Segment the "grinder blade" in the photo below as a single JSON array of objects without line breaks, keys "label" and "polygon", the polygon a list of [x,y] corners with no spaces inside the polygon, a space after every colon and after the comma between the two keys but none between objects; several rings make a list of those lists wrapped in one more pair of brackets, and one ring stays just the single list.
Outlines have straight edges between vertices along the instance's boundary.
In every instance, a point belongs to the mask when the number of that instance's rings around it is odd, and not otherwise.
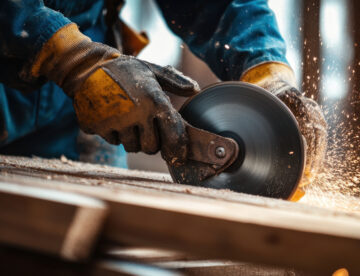
[{"label": "grinder blade", "polygon": [[[221,189],[228,189],[239,192],[276,198],[288,199],[295,191],[301,179],[304,170],[305,154],[303,140],[295,118],[287,107],[279,99],[263,89],[250,84],[239,82],[225,82],[208,87],[185,103],[179,112],[186,121],[195,127],[223,136],[233,138],[238,144],[240,153],[237,159],[230,167],[220,174],[199,182],[193,175],[184,175],[184,172],[192,171],[183,168],[169,167],[170,173],[176,182],[193,185]],[[195,163],[191,162],[188,166],[193,167]]]}]

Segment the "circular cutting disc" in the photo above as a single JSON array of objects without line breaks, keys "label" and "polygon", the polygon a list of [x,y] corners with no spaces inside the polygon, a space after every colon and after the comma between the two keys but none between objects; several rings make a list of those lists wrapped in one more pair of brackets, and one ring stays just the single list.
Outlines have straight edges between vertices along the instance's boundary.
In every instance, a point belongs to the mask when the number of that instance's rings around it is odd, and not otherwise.
[{"label": "circular cutting disc", "polygon": [[[239,192],[285,199],[289,198],[296,189],[303,173],[304,167],[304,149],[302,137],[295,118],[287,107],[276,97],[259,87],[241,82],[224,82],[209,87],[191,99],[181,108],[180,112],[184,119],[195,127],[236,140],[240,150],[238,158],[229,168],[220,174],[196,183],[190,183],[194,185],[222,189],[228,189]],[[170,168],[170,173],[176,176],[176,168]]]}]

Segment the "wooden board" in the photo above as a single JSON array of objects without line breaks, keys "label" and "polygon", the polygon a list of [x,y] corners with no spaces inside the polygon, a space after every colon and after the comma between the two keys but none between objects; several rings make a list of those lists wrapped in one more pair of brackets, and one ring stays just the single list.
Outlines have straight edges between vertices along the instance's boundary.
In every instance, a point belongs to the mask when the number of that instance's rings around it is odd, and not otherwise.
[{"label": "wooden board", "polygon": [[105,204],[101,201],[93,198],[42,188],[32,187],[1,182],[0,185],[0,243],[22,247],[58,255],[66,259],[73,260],[82,260],[88,257],[102,227],[107,210]]},{"label": "wooden board", "polygon": [[161,262],[153,263],[153,265],[182,272],[186,275],[197,276],[216,276],[218,275],[227,276],[239,275],[248,276],[314,276],[317,274],[306,273],[288,269],[276,268],[270,266],[252,265],[253,264],[216,260],[194,260],[190,261],[175,261]]},{"label": "wooden board", "polygon": [[27,251],[3,246],[0,246],[0,257],[1,261],[0,266],[0,275],[13,275],[60,276],[116,276],[120,275],[135,276],[178,276],[183,274],[179,272],[154,266],[149,264],[142,264],[130,261],[94,258],[87,262],[77,263],[65,261],[48,255],[40,254],[36,252]]},{"label": "wooden board", "polygon": [[252,204],[255,202],[271,207],[274,203],[276,208],[297,209],[313,211],[316,206],[321,208],[315,208],[318,212],[324,212],[323,207],[337,211],[342,210],[349,214],[360,213],[360,199],[338,193],[327,193],[320,189],[312,188],[310,192],[303,197],[300,203],[304,202],[304,205],[295,204],[290,204],[285,201],[273,201],[266,198],[237,193],[226,190],[217,190],[178,184],[174,184],[169,174],[129,170],[118,168],[72,161],[65,158],[57,159],[26,158],[0,155],[0,174],[5,175],[21,175],[42,178],[49,180],[56,180],[65,182],[90,186],[98,186],[113,189],[143,188],[152,189],[183,194],[190,194],[202,197],[221,199],[228,201]]},{"label": "wooden board", "polygon": [[121,260],[134,261],[144,263],[164,262],[171,261],[182,261],[196,259],[198,260],[200,258],[192,257],[181,252],[161,249],[157,248],[141,247],[121,246],[112,244],[103,245],[99,249],[98,254],[100,254],[106,258],[118,259]]},{"label": "wooden board", "polygon": [[300,31],[299,35],[302,35],[302,63],[302,90],[306,96],[318,101],[320,97],[319,93],[320,89],[321,64],[322,54],[321,56],[320,23],[320,8],[321,0],[304,0],[300,2],[302,13],[302,28]]},{"label": "wooden board", "polygon": [[[151,246],[182,251],[210,258],[228,259],[245,262],[268,264],[283,267],[293,267],[328,275],[340,267],[346,267],[355,275],[360,274],[360,265],[357,254],[360,249],[360,216],[357,214],[334,211],[283,201],[243,195],[229,192],[187,187],[168,183],[156,175],[114,169],[113,173],[105,172],[103,167],[72,162],[64,168],[61,161],[50,162],[39,159],[34,163],[27,159],[10,159],[0,161],[0,179],[28,185],[35,185],[80,193],[100,198],[108,203],[110,211],[104,233],[105,238],[125,244],[141,246]],[[101,185],[96,187],[90,185]]]},{"label": "wooden board", "polygon": [[188,275],[198,276],[203,275],[215,275],[230,276],[235,275],[258,276],[290,276],[314,276],[314,274],[306,273],[292,269],[277,268],[275,267],[228,261],[220,260],[210,260],[199,257],[187,255],[186,254],[174,251],[163,250],[155,248],[137,247],[127,247],[115,245],[108,245],[101,249],[102,255],[113,260],[131,261],[139,263],[145,263],[164,268],[182,272]]}]

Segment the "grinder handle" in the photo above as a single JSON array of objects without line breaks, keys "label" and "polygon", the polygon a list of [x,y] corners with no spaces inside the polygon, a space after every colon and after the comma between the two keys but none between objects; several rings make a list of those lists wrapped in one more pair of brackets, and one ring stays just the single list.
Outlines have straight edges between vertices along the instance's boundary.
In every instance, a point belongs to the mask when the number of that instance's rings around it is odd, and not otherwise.
[{"label": "grinder handle", "polygon": [[186,123],[186,129],[189,139],[189,148],[188,159],[196,161],[207,164],[213,165],[213,168],[217,170],[217,174],[223,171],[227,168],[237,159],[239,152],[239,148],[237,143],[235,140],[218,135],[192,126]]}]

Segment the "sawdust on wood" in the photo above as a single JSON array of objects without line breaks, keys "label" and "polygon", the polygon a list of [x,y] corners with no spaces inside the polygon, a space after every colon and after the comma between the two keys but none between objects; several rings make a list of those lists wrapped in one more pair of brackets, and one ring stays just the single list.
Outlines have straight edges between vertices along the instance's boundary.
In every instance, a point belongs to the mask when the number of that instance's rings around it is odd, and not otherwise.
[{"label": "sawdust on wood", "polygon": [[[167,174],[129,170],[107,166],[91,164],[73,161],[69,162],[62,162],[65,160],[54,159],[30,158],[3,156],[0,155],[0,177],[5,175],[8,179],[12,175],[23,175],[36,178],[41,178],[53,181],[59,181],[81,185],[105,187],[116,192],[128,189],[154,189],[163,191],[164,195],[174,193],[181,193],[191,195],[254,205],[278,208],[289,209],[296,211],[305,211],[311,213],[318,212],[316,213],[327,215],[328,211],[315,208],[312,206],[323,207],[333,210],[334,214],[339,211],[348,211],[351,216],[355,215],[359,211],[357,198],[340,194],[327,194],[321,190],[317,194],[315,188],[300,201],[306,204],[294,204],[290,202],[282,200],[273,200],[258,196],[249,195],[233,192],[229,190],[221,190],[177,184],[173,183],[171,177]],[[323,203],[329,201],[331,195],[332,205]]]}]

